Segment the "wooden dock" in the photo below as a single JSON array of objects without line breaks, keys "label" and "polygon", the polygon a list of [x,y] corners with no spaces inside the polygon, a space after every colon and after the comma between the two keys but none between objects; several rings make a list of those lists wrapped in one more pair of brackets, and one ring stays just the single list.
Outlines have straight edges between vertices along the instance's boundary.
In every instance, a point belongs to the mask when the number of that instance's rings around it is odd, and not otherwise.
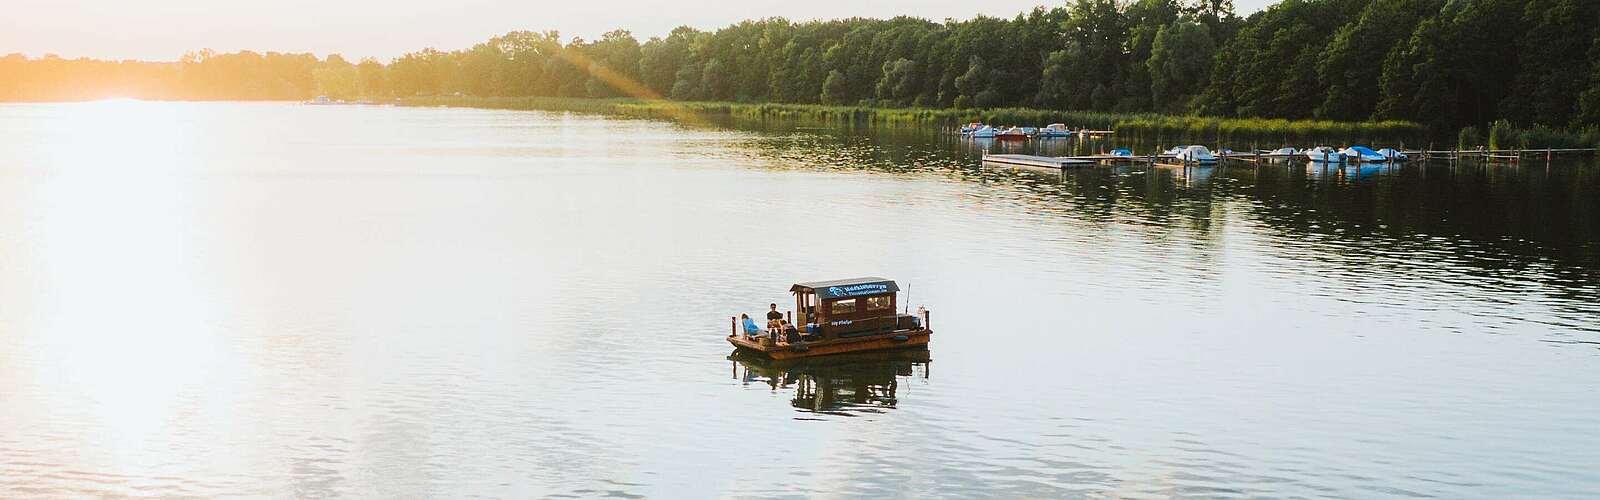
[{"label": "wooden dock", "polygon": [[1056,157],[1016,154],[986,154],[981,158],[984,164],[1026,167],[1056,170],[1063,170],[1067,168],[1093,166],[1097,164],[1095,161],[1069,157]]}]

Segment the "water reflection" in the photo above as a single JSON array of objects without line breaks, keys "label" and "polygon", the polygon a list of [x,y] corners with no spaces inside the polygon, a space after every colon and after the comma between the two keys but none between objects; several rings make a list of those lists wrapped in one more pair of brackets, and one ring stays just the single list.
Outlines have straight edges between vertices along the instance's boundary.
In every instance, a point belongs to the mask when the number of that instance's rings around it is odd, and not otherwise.
[{"label": "water reflection", "polygon": [[900,377],[915,377],[927,381],[929,374],[930,354],[927,349],[911,349],[879,353],[861,353],[790,360],[774,360],[739,350],[727,357],[733,362],[734,377],[747,385],[764,384],[774,391],[792,390],[791,406],[801,411],[846,416],[861,413],[878,412],[896,407],[899,402]]},{"label": "water reflection", "polygon": [[[1529,266],[1548,261],[1563,264],[1537,277],[1559,286],[1550,293],[1587,295],[1600,302],[1594,283],[1600,282],[1600,195],[1600,172],[1593,157],[1573,156],[1511,164],[1414,160],[1408,163],[1331,166],[1296,160],[1256,163],[1229,160],[1214,167],[1093,167],[1054,172],[1007,168],[984,168],[978,158],[985,152],[1062,156],[1098,153],[1125,146],[1140,154],[1167,146],[1115,138],[1093,139],[1070,138],[1008,143],[912,130],[814,130],[804,134],[771,134],[784,124],[734,123],[738,127],[765,132],[740,143],[742,153],[777,160],[773,168],[826,170],[863,169],[888,172],[933,171],[955,179],[989,184],[1039,200],[1026,209],[1033,213],[1068,214],[1099,223],[1134,223],[1154,228],[1171,227],[1174,216],[1185,216],[1190,227],[1209,228],[1220,205],[1235,203],[1245,210],[1262,213],[1265,222],[1289,235],[1311,234],[1324,243],[1388,255],[1412,251],[1416,240],[1430,241],[1441,236],[1458,252],[1439,256],[1446,259],[1480,251],[1505,254],[1495,259],[1464,258],[1463,266],[1490,265],[1483,271],[1501,270],[1500,258]],[[1382,235],[1381,239],[1351,240],[1351,234]]]}]

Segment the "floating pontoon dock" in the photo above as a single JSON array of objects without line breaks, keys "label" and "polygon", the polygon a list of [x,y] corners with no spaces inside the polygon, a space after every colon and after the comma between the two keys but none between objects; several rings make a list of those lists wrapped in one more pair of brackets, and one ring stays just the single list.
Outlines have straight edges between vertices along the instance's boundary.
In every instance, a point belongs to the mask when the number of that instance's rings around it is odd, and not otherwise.
[{"label": "floating pontoon dock", "polygon": [[1067,157],[1055,157],[1017,154],[985,154],[982,158],[983,164],[991,164],[1061,170],[1072,167],[1083,167],[1096,165],[1096,161]]}]

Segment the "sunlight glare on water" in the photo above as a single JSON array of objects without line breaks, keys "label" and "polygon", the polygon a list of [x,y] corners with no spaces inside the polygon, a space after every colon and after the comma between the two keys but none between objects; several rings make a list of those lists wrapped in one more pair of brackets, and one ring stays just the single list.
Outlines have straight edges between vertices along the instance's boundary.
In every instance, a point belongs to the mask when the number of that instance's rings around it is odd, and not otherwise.
[{"label": "sunlight glare on water", "polygon": [[[859,133],[763,126],[744,131],[554,113],[359,106],[117,102],[0,106],[0,430],[0,496],[629,496],[1164,497],[1581,496],[1600,489],[1600,412],[1600,172],[1592,158],[1512,166],[1418,164],[1331,170],[1301,163],[1200,168],[1098,167],[1059,174],[979,167],[979,145],[931,134]],[[866,275],[896,278],[908,305],[927,305],[935,332],[927,359],[874,359],[790,369],[728,359],[728,318],[786,303],[791,282]],[[1064,141],[1045,152],[1101,147]]]}]

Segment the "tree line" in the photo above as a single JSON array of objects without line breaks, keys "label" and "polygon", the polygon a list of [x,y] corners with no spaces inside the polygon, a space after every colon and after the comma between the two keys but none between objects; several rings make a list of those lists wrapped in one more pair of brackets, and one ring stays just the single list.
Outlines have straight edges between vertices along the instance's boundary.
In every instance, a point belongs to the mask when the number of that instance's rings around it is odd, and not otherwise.
[{"label": "tree line", "polygon": [[1112,112],[1152,112],[1229,117],[1346,120],[1412,120],[1443,131],[1501,121],[1562,127],[1600,124],[1600,2],[1589,0],[1286,0],[1242,19],[1235,14],[1230,0],[1073,0],[1053,8],[1039,7],[1010,19],[987,17],[939,22],[911,17],[794,22],[780,18],[745,21],[708,32],[685,26],[642,42],[625,30],[612,31],[595,40],[562,39],[558,32],[515,31],[457,51],[422,49],[384,63],[368,58],[355,63],[337,55],[195,52],[173,63],[0,57],[0,100],[68,100],[120,95],[156,99],[304,99],[317,94],[346,99],[428,95],[609,97],[626,96],[695,100],[943,108],[1019,107]]}]

